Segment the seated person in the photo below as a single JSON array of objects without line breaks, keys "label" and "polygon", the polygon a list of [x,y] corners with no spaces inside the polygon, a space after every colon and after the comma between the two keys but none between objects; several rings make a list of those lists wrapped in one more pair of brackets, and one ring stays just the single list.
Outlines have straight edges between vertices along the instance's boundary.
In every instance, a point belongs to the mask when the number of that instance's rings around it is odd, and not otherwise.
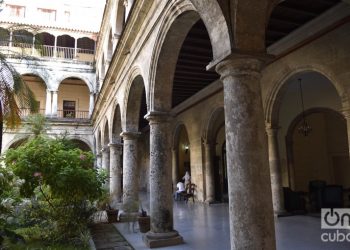
[{"label": "seated person", "polygon": [[180,193],[185,192],[185,187],[183,182],[179,181],[176,186],[177,188],[177,189],[174,195],[175,195],[175,200],[178,200],[179,196],[180,198]]}]

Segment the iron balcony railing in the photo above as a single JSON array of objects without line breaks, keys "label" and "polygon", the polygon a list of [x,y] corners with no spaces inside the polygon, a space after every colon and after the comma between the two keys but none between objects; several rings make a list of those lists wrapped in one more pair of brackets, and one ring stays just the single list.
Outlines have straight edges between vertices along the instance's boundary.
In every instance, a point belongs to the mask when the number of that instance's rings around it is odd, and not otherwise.
[{"label": "iron balcony railing", "polygon": [[92,63],[94,60],[94,55],[95,51],[93,50],[77,48],[65,47],[45,45],[35,45],[27,43],[14,42],[10,42],[7,40],[0,40],[0,50],[8,52],[4,54],[12,54],[13,56],[16,54],[38,57],[49,58],[54,58],[68,60],[73,60],[81,62],[85,62]]},{"label": "iron balcony railing", "polygon": [[[73,110],[57,110],[57,114],[49,115],[48,116],[52,118],[72,119],[88,119],[90,118],[89,113],[89,111]],[[30,115],[31,114],[33,114],[30,109],[26,108],[22,108],[20,114],[21,117],[24,118]],[[46,115],[45,109],[39,109],[36,113],[43,114],[41,115]]]}]

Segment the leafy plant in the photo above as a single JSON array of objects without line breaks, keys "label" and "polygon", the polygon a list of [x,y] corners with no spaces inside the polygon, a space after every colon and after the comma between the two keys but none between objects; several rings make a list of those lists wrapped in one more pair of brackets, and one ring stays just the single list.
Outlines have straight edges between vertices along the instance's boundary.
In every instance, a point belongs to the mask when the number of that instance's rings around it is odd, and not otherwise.
[{"label": "leafy plant", "polygon": [[89,152],[85,152],[75,147],[65,137],[57,138],[50,138],[40,134],[30,139],[24,144],[15,149],[11,149],[7,151],[3,160],[6,166],[12,170],[14,174],[24,181],[19,190],[21,197],[30,199],[31,205],[28,213],[22,212],[26,217],[22,219],[21,226],[26,227],[41,226],[43,233],[40,237],[45,241],[58,242],[64,242],[69,241],[75,244],[81,241],[80,237],[81,233],[85,231],[92,215],[96,210],[93,205],[93,201],[98,199],[103,193],[102,185],[105,180],[104,175],[100,175],[93,167],[93,155]]}]

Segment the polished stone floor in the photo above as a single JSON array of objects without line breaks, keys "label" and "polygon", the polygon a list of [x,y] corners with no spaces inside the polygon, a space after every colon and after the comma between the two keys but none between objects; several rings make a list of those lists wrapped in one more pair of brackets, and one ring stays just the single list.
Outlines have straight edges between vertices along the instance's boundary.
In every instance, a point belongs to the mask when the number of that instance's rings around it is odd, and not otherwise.
[{"label": "polished stone floor", "polygon": [[[186,204],[182,201],[178,201],[174,203],[174,226],[184,238],[185,243],[182,245],[164,248],[156,248],[160,250],[166,249],[169,250],[187,250],[191,249],[206,250],[220,249],[221,250],[230,249],[229,235],[228,204],[218,204],[207,206],[200,203],[194,203],[190,202]],[[276,230],[277,250],[284,250],[350,250],[350,243],[346,242],[338,243],[325,243],[321,241],[321,234],[326,231],[320,229],[320,218],[305,216],[292,216],[286,217],[278,218],[276,222]],[[134,233],[127,224],[121,223],[114,224],[122,234],[135,249],[140,250],[147,249],[142,241],[142,235],[137,229]],[[144,201],[143,206],[147,208],[147,202]],[[350,233],[349,231],[344,233]]]}]

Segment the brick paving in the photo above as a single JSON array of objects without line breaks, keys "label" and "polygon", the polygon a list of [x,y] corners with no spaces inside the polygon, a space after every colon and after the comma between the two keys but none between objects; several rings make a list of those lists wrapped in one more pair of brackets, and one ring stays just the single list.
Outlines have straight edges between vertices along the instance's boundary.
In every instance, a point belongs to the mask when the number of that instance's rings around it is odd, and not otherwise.
[{"label": "brick paving", "polygon": [[92,237],[96,250],[134,250],[134,249],[117,230],[114,226],[113,224],[101,223],[97,223],[99,224],[95,224],[90,228]]}]

